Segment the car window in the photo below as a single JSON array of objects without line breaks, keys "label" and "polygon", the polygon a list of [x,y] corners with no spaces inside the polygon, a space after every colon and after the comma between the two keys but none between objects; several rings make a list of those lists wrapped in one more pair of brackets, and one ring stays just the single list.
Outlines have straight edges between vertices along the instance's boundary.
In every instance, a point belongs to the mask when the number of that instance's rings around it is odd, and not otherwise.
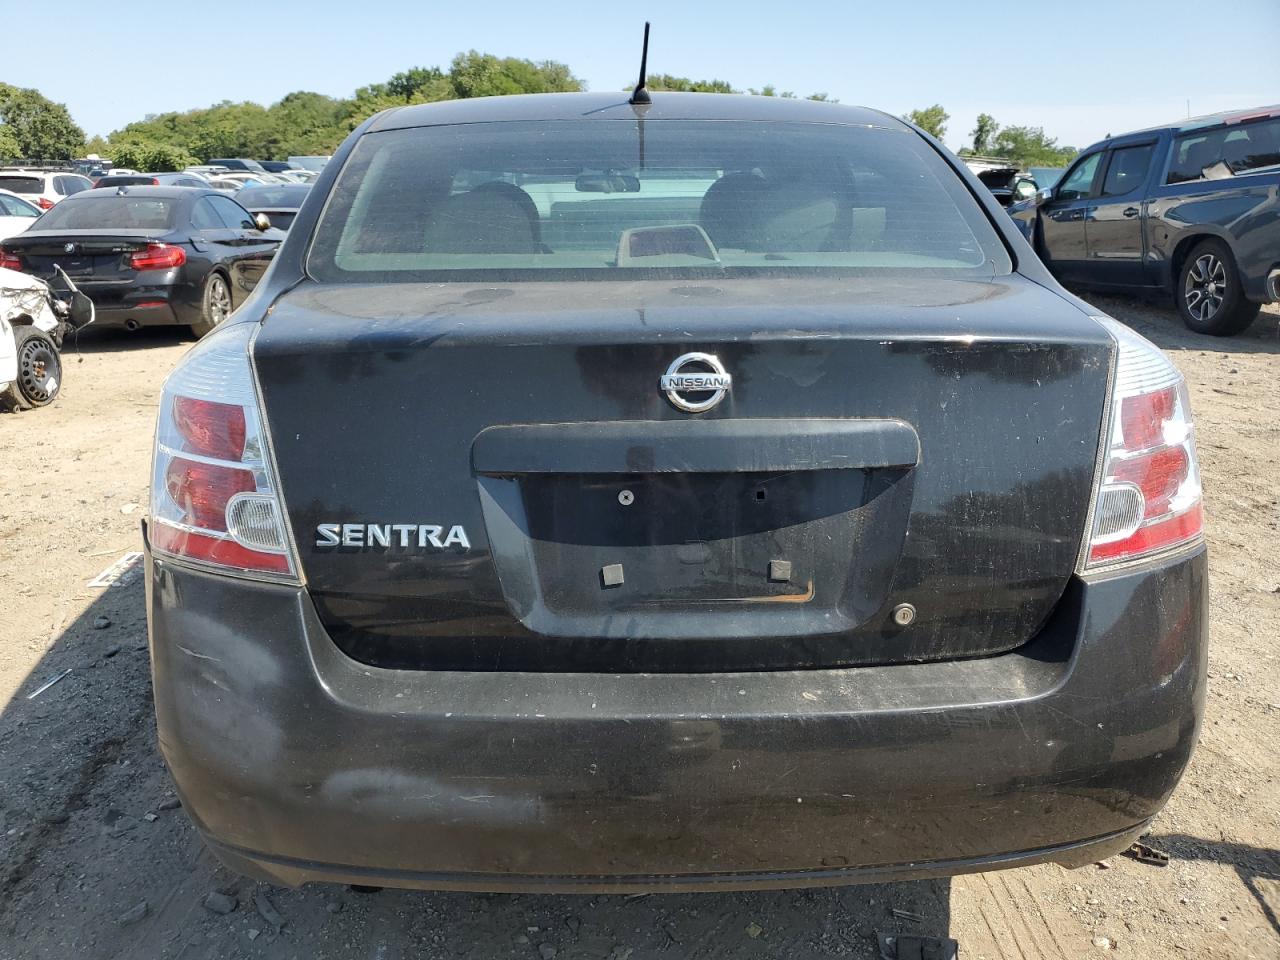
[{"label": "car window", "polygon": [[68,199],[57,204],[45,213],[40,222],[40,229],[91,229],[108,228],[131,229],[170,229],[172,224],[174,201],[164,198],[109,195]]},{"label": "car window", "polygon": [[253,225],[252,218],[240,205],[230,198],[221,196],[213,196],[205,198],[214,208],[218,216],[226,227],[237,230],[244,229],[251,229]]},{"label": "car window", "polygon": [[39,216],[39,211],[34,209],[29,205],[16,198],[0,195],[0,211],[7,216],[34,218]]},{"label": "car window", "polygon": [[66,191],[67,194],[74,194],[93,187],[92,181],[87,178],[79,176],[71,176],[64,179],[68,180]]},{"label": "car window", "polygon": [[932,270],[947,275],[989,275],[1011,270],[1008,253],[982,210],[954,171],[919,136],[885,128],[810,123],[665,120],[642,124],[607,121],[557,121],[421,127],[367,135],[359,141],[330,197],[310,254],[309,266],[319,278],[350,282],[509,278],[595,280],[616,279],[618,270],[648,269],[662,276],[751,275],[820,271]]},{"label": "car window", "polygon": [[1227,126],[1203,132],[1192,133],[1176,139],[1166,182],[1170,184],[1246,173],[1280,164],[1280,117],[1253,123]]},{"label": "car window", "polygon": [[1154,143],[1116,149],[1111,152],[1102,190],[1102,196],[1120,196],[1125,195],[1139,188],[1145,183],[1154,150]]},{"label": "car window", "polygon": [[1026,178],[1021,178],[1016,182],[1013,193],[1016,200],[1022,200],[1031,198],[1037,193],[1037,185],[1034,180]]},{"label": "car window", "polygon": [[200,199],[193,207],[192,222],[194,228],[201,231],[214,230],[224,230],[225,226],[211,204],[209,198],[205,197]]},{"label": "car window", "polygon": [[1062,181],[1056,192],[1055,199],[1069,200],[1083,198],[1090,195],[1092,185],[1102,153],[1098,152],[1085,158],[1069,171]]},{"label": "car window", "polygon": [[43,191],[44,181],[42,177],[22,176],[10,176],[0,175],[0,188],[14,193],[34,195],[40,195]]}]

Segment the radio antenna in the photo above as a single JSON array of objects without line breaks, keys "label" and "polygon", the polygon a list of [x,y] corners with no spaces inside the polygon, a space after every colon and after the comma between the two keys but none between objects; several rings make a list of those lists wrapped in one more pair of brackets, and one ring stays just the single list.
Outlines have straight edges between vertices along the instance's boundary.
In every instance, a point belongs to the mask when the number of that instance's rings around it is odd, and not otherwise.
[{"label": "radio antenna", "polygon": [[651,98],[646,86],[647,62],[647,55],[649,42],[650,22],[645,22],[641,62],[639,74],[638,83],[631,95],[628,102],[632,105],[651,104]]}]

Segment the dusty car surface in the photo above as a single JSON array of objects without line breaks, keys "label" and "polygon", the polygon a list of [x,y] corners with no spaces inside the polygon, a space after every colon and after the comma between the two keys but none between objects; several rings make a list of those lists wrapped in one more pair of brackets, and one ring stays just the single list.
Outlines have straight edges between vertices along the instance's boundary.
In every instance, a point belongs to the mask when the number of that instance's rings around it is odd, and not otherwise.
[{"label": "dusty car surface", "polygon": [[1040,862],[1084,865],[1128,845],[1167,801],[1194,747],[1203,710],[1206,644],[1201,494],[1186,387],[1157,348],[1059,289],[991,194],[940,145],[885,113],[847,106],[735,96],[656,93],[646,106],[606,93],[458,101],[392,110],[362,124],[327,164],[255,295],[179,363],[162,394],[146,540],[149,625],[160,745],[186,808],[216,854],[236,870],[285,884],[319,881],[479,890],[739,889],[951,874]]}]

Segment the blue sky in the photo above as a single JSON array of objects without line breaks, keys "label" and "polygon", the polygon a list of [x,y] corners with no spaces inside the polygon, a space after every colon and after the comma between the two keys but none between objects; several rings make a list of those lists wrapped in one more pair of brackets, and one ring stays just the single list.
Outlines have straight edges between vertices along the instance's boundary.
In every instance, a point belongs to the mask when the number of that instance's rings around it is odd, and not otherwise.
[{"label": "blue sky", "polygon": [[146,114],[204,106],[224,99],[269,102],[300,88],[339,96],[413,65],[446,65],[456,52],[473,48],[493,54],[564,61],[595,90],[619,89],[635,76],[643,18],[653,21],[650,70],[695,77],[724,79],[741,88],[769,83],[802,95],[815,92],[898,113],[940,101],[952,116],[945,139],[955,149],[965,144],[978,112],[992,113],[1000,123],[1041,125],[1061,143],[1084,146],[1102,136],[1186,116],[1230,108],[1280,102],[1280,0],[1241,0],[1218,7],[1200,0],[1117,0],[1028,4],[927,0],[891,3],[617,2],[538,2],[424,3],[419,0],[274,0],[162,5],[59,0],[59,27],[8,45],[0,56],[0,81],[36,88],[66,105],[88,134],[105,133]]}]

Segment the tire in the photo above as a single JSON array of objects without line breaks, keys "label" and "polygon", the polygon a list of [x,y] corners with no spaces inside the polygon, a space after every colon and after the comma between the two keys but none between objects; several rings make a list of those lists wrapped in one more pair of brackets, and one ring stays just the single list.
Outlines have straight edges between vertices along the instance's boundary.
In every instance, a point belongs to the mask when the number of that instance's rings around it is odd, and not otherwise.
[{"label": "tire", "polygon": [[230,285],[224,274],[214,271],[207,276],[201,298],[201,315],[200,320],[190,325],[192,332],[198,337],[203,337],[220,325],[230,315],[232,308]]},{"label": "tire", "polygon": [[17,378],[5,392],[9,404],[18,409],[28,409],[46,406],[53,402],[61,391],[63,372],[60,354],[52,338],[44,332],[32,327],[15,327],[14,332],[17,354]]},{"label": "tire", "polygon": [[1175,304],[1187,327],[1198,333],[1216,336],[1230,336],[1245,331],[1260,311],[1260,305],[1247,299],[1230,251],[1225,243],[1216,239],[1206,239],[1193,248],[1180,268],[1175,293]]}]

